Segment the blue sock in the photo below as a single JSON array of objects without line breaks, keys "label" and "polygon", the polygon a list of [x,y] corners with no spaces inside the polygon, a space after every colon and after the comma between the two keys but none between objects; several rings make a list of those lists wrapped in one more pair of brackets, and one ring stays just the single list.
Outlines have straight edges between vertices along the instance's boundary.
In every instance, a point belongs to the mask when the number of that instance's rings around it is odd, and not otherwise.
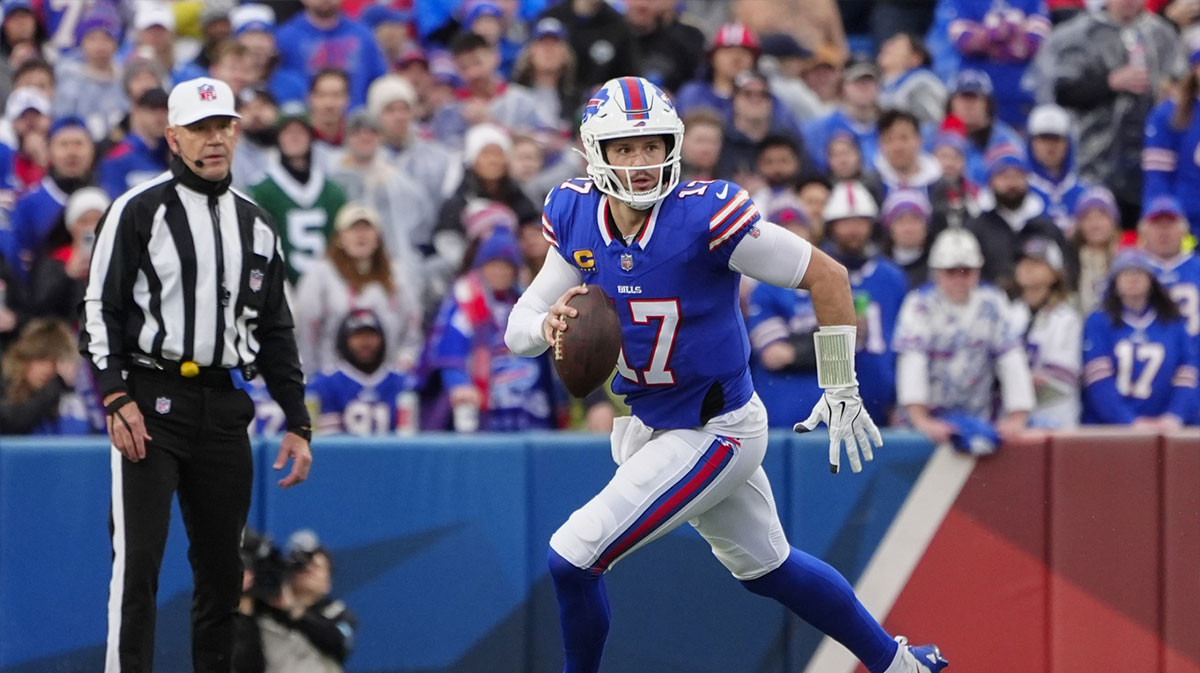
[{"label": "blue sock", "polygon": [[602,574],[578,568],[562,557],[551,548],[548,552],[548,563],[558,599],[565,654],[565,664],[563,673],[594,673],[598,671],[609,626],[611,614]]},{"label": "blue sock", "polygon": [[848,582],[833,568],[824,562],[793,547],[787,560],[778,568],[760,578],[741,582],[751,592],[777,600],[802,619],[845,646],[873,673],[884,673],[894,659],[898,645],[858,600]]}]

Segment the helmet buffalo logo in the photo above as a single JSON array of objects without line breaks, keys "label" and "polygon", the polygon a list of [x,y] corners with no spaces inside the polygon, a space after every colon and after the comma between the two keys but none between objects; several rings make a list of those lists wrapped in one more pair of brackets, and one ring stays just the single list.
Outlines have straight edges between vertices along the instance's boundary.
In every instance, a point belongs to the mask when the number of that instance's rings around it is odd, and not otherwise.
[{"label": "helmet buffalo logo", "polygon": [[602,87],[587,101],[582,120],[585,122],[598,113],[601,106],[609,100],[609,94],[606,88]]},{"label": "helmet buffalo logo", "polygon": [[214,85],[209,84],[202,84],[197,87],[200,101],[215,101],[217,97]]}]

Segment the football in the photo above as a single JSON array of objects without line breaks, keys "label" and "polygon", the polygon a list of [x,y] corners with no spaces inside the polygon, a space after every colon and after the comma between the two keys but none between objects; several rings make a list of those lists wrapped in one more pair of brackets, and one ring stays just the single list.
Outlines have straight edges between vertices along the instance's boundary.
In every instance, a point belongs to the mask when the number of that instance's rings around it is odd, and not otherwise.
[{"label": "football", "polygon": [[586,294],[571,296],[567,305],[579,311],[576,317],[563,317],[568,329],[556,332],[553,346],[553,361],[557,372],[569,392],[575,397],[585,397],[608,379],[616,363],[621,346],[621,331],[619,319],[611,300],[599,286],[590,285]]}]

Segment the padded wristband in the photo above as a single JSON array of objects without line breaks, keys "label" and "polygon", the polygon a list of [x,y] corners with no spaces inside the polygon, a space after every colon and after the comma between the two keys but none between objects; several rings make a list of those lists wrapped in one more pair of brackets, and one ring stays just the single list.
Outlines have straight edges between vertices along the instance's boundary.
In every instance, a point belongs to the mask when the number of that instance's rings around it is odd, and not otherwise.
[{"label": "padded wristband", "polygon": [[856,326],[839,325],[837,326],[823,326],[813,335],[816,357],[818,384],[822,389],[851,387],[858,385],[854,361],[856,337]]}]

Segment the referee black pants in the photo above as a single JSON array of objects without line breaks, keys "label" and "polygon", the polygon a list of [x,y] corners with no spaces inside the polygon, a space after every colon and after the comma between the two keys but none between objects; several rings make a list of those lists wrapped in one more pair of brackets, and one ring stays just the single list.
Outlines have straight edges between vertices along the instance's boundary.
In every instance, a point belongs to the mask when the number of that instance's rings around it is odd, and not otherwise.
[{"label": "referee black pants", "polygon": [[113,448],[111,453],[113,574],[110,585],[105,673],[151,673],[153,662],[158,578],[167,534],[173,496],[177,493],[189,544],[189,560],[193,570],[194,588],[191,615],[193,673],[229,673],[231,669],[233,622],[242,587],[242,565],[239,554],[240,540],[250,502],[253,471],[248,429],[255,407],[246,392],[208,376],[204,381],[149,369],[133,369],[127,381],[131,397],[137,402],[150,436],[145,459],[134,464]]}]

